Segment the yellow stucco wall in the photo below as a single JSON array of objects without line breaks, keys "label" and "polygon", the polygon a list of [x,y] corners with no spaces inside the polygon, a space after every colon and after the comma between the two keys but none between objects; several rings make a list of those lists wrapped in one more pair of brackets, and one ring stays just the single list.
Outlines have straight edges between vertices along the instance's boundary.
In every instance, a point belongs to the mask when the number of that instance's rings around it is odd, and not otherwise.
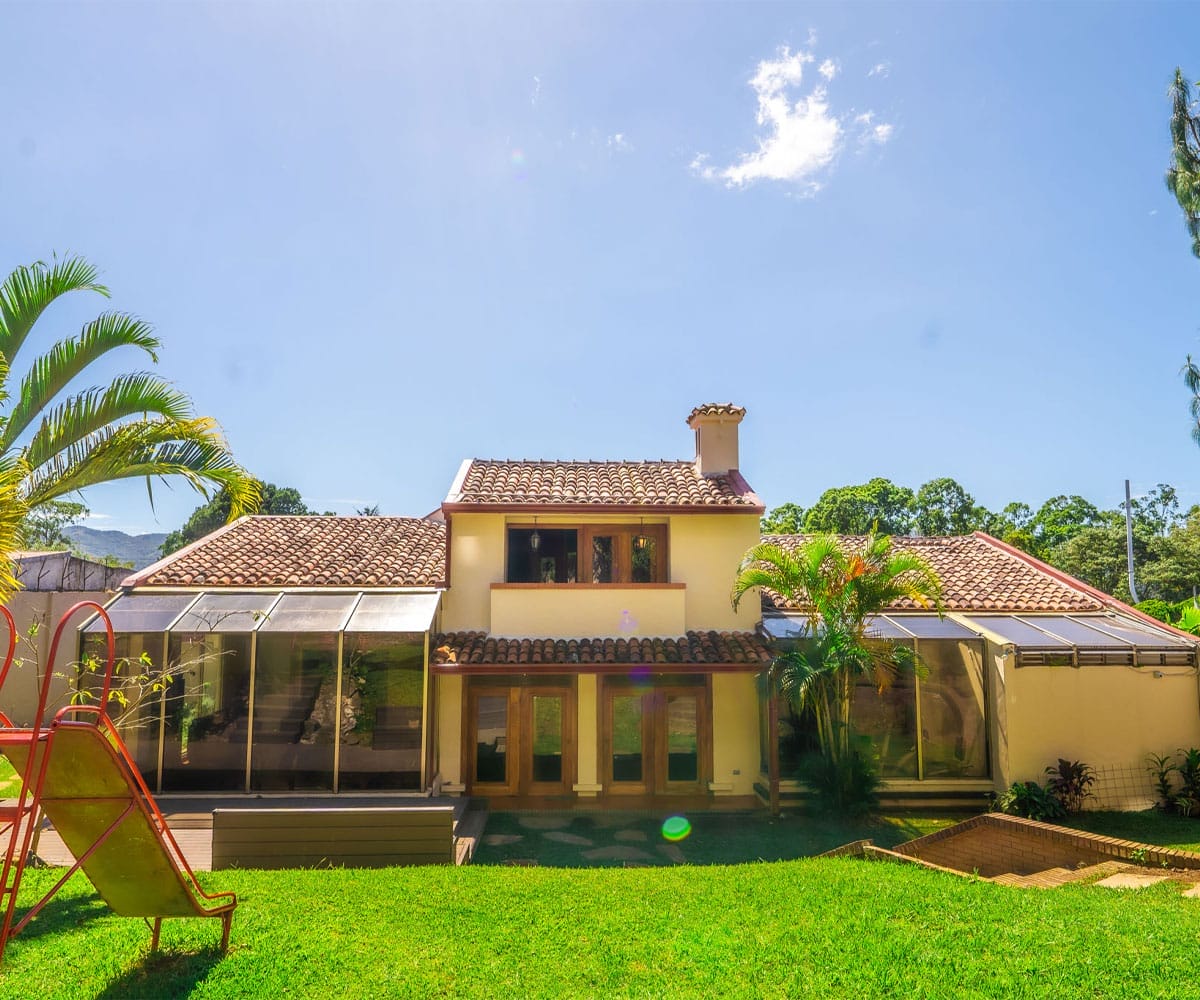
[{"label": "yellow stucco wall", "polygon": [[736,613],[731,606],[730,593],[742,557],[746,550],[759,543],[759,517],[750,515],[681,515],[670,519],[671,581],[686,583],[686,627],[690,630],[753,630],[761,616],[758,597],[749,595]]},{"label": "yellow stucco wall", "polygon": [[491,590],[491,633],[498,636],[519,637],[559,637],[680,636],[685,630],[685,590],[681,588],[622,587],[582,588],[564,586],[550,590],[544,589],[504,588]]},{"label": "yellow stucco wall", "polygon": [[498,514],[455,514],[452,519],[450,531],[450,587],[442,601],[442,627],[447,631],[490,631],[490,583],[504,580],[505,516]]},{"label": "yellow stucco wall", "polygon": [[759,770],[758,727],[758,701],[754,674],[715,674],[712,679],[713,751],[713,785],[715,795],[749,795],[753,793],[753,781]]},{"label": "yellow stucco wall", "polygon": [[592,796],[600,791],[598,751],[599,744],[598,713],[598,677],[593,674],[582,674],[577,679],[577,704],[578,708],[577,731],[578,768],[575,789],[581,796]]},{"label": "yellow stucco wall", "polygon": [[1183,667],[1061,666],[1024,666],[1015,669],[1008,658],[1004,690],[1007,730],[1003,781],[1044,780],[1043,769],[1061,757],[1094,765],[1143,766],[1148,753],[1174,753],[1178,747],[1200,746],[1200,697],[1195,670]]},{"label": "yellow stucco wall", "polygon": [[435,769],[444,783],[455,785],[463,782],[461,751],[462,744],[463,678],[458,676],[436,675],[437,716],[437,748]]}]

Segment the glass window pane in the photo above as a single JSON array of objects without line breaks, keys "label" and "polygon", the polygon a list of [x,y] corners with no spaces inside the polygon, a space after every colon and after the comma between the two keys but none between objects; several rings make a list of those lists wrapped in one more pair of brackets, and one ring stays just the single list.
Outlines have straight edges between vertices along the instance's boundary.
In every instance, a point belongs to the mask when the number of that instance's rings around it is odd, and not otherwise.
[{"label": "glass window pane", "polygon": [[671,782],[695,782],[699,780],[698,729],[698,699],[693,695],[672,695],[667,698],[667,779]]},{"label": "glass window pane", "polygon": [[533,781],[561,783],[563,779],[563,698],[558,696],[533,695],[532,700],[533,743],[532,774]]},{"label": "glass window pane", "polygon": [[333,744],[338,725],[336,707],[336,635],[330,634],[258,634],[251,771],[251,788],[256,791],[332,790]]},{"label": "glass window pane", "polygon": [[611,535],[595,535],[592,539],[592,583],[609,583],[614,582],[614,570],[615,538]]},{"label": "glass window pane", "polygon": [[911,640],[911,635],[886,616],[877,616],[868,618],[866,636],[894,640]]},{"label": "glass window pane", "polygon": [[998,616],[972,616],[969,621],[982,630],[990,632],[1020,647],[1069,651],[1070,645],[1012,617],[996,615]]},{"label": "glass window pane", "polygon": [[[159,723],[162,707],[162,694],[154,689],[163,676],[164,632],[157,631],[148,633],[116,633],[115,638],[115,657],[112,690],[121,692],[120,700],[109,697],[108,711],[149,789],[156,789],[158,782]],[[104,672],[107,666],[107,638],[102,634],[86,636],[82,648],[83,653],[72,688],[91,692],[90,704],[97,704],[101,695]]]},{"label": "glass window pane", "polygon": [[964,777],[987,777],[989,772],[985,718],[985,700],[981,644],[929,639],[920,643],[920,653],[929,673],[920,682],[922,751],[925,778]]},{"label": "glass window pane", "polygon": [[205,594],[183,615],[172,629],[172,633],[233,633],[254,631],[277,600],[278,595],[269,593],[214,593]]},{"label": "glass window pane", "polygon": [[919,639],[934,639],[938,638],[968,640],[978,638],[977,634],[959,623],[947,618],[940,618],[935,614],[913,615],[896,615],[888,614],[887,620],[913,634]]},{"label": "glass window pane", "polygon": [[260,632],[333,632],[338,632],[358,597],[357,594],[340,593],[336,594],[285,594],[260,627]]},{"label": "glass window pane", "polygon": [[575,583],[577,576],[578,529],[537,528],[509,528],[508,533],[507,572],[506,581],[513,583]]},{"label": "glass window pane", "polygon": [[506,784],[507,780],[507,752],[508,708],[509,700],[507,694],[479,696],[476,701],[476,745],[475,782]]},{"label": "glass window pane", "polygon": [[634,534],[631,543],[631,580],[635,583],[651,583],[657,580],[656,570],[658,555],[658,549],[657,538],[648,534]]},{"label": "glass window pane", "polygon": [[[133,594],[123,596],[105,610],[112,623],[114,632],[143,633],[165,630],[180,613],[197,598],[195,592],[167,594]],[[99,615],[82,630],[88,634],[106,632],[103,620]]]},{"label": "glass window pane", "polygon": [[419,788],[422,749],[422,715],[424,664],[424,635],[374,633],[368,634],[345,635],[339,789],[393,789],[415,790]]},{"label": "glass window pane", "polygon": [[163,790],[168,791],[245,791],[248,724],[250,635],[210,633],[171,637],[171,660],[175,677],[167,693],[164,733]]},{"label": "glass window pane", "polygon": [[353,632],[422,633],[429,629],[438,604],[439,594],[375,594],[367,593],[362,596],[344,631]]},{"label": "glass window pane", "polygon": [[1099,616],[1077,616],[1076,621],[1086,624],[1094,624],[1095,628],[1116,635],[1129,644],[1141,647],[1164,648],[1190,648],[1194,644],[1185,639],[1155,628],[1146,623],[1136,622],[1126,618]]},{"label": "glass window pane", "polygon": [[881,695],[873,683],[864,677],[856,684],[853,708],[853,721],[855,732],[859,735],[868,738],[879,759],[881,775],[885,778],[918,778],[916,710],[914,679],[911,672],[903,672]]},{"label": "glass window pane", "polygon": [[643,699],[640,694],[612,696],[612,773],[614,782],[639,782],[643,780]]}]

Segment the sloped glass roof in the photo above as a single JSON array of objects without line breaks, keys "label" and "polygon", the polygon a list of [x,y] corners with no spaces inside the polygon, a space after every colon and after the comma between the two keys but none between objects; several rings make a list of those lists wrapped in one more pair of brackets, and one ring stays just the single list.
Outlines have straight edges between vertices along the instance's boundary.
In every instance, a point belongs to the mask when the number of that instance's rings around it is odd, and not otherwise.
[{"label": "sloped glass roof", "polygon": [[[194,593],[172,594],[126,594],[119,597],[105,609],[115,632],[138,633],[164,631],[198,596]],[[103,633],[105,629],[103,618],[96,613],[82,629],[86,634]]]},{"label": "sloped glass roof", "polygon": [[179,619],[171,628],[172,632],[198,633],[203,632],[226,633],[239,633],[253,631],[267,618],[280,597],[278,593],[210,592],[203,594]]},{"label": "sloped glass roof", "polygon": [[1083,615],[1061,615],[975,615],[968,618],[971,623],[1019,647],[1066,651],[1074,648],[1104,650],[1127,649],[1131,648],[1179,651],[1194,650],[1197,644],[1164,628],[1159,628],[1134,618],[1113,614]]},{"label": "sloped glass roof", "polygon": [[[957,622],[947,618],[940,618],[935,614],[890,614],[871,617],[868,621],[868,635],[894,640],[917,639],[944,639],[967,640],[980,638],[979,634]],[[798,614],[764,615],[763,622],[764,629],[772,638],[793,639],[807,635],[808,621],[806,616]]]},{"label": "sloped glass roof", "polygon": [[438,593],[404,594],[374,594],[366,593],[355,608],[345,628],[346,632],[426,632],[431,626],[439,598]]}]

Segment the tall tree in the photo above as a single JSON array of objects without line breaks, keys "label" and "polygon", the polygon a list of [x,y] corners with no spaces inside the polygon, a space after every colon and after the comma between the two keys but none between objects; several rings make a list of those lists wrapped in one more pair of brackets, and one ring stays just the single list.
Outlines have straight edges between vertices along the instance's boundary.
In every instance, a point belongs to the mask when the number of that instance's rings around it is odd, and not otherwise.
[{"label": "tall tree", "polygon": [[1166,174],[1166,183],[1183,211],[1194,254],[1200,258],[1200,110],[1192,98],[1189,84],[1181,69],[1177,68],[1170,92],[1172,107],[1170,130],[1172,144],[1171,165]]},{"label": "tall tree", "polygon": [[1030,527],[1043,549],[1050,550],[1068,541],[1084,529],[1102,524],[1105,519],[1096,506],[1078,495],[1061,495],[1048,499],[1039,509],[1033,518]]},{"label": "tall tree", "polygon": [[913,509],[915,498],[912,489],[899,486],[882,477],[875,477],[867,483],[826,490],[805,516],[804,530],[811,533],[833,533],[865,535],[875,531],[885,534],[909,534],[913,524]]},{"label": "tall tree", "polygon": [[760,520],[760,529],[763,534],[795,534],[803,531],[805,509],[791,502],[773,508]]},{"label": "tall tree", "polygon": [[827,788],[836,807],[853,805],[843,797],[854,790],[845,776],[864,767],[852,738],[852,713],[856,680],[865,676],[882,693],[902,669],[917,665],[911,647],[869,634],[870,618],[904,598],[923,606],[940,608],[940,581],[930,566],[917,554],[893,549],[891,537],[871,534],[854,546],[835,536],[824,534],[806,540],[796,549],[763,542],[745,554],[731,594],[735,608],[749,591],[768,589],[804,609],[808,619],[806,635],[771,663],[769,678],[776,691],[814,719],[827,773],[835,778]]},{"label": "tall tree", "polygon": [[[182,527],[168,535],[159,548],[163,555],[168,555],[214,531],[232,519],[233,499],[227,490],[222,490],[207,503],[196,508]],[[289,487],[279,487],[270,483],[260,484],[262,499],[257,513],[271,515],[314,515],[319,513],[307,507],[297,489]]]},{"label": "tall tree", "polygon": [[919,533],[926,536],[967,534],[974,529],[981,512],[975,505],[974,498],[952,478],[941,477],[924,484],[916,493],[914,504],[915,524]]},{"label": "tall tree", "polygon": [[[127,313],[105,312],[83,326],[78,335],[60,340],[30,362],[15,394],[9,391],[9,375],[42,314],[59,298],[77,290],[109,296],[94,267],[82,258],[74,256],[17,267],[0,285],[0,478],[13,478],[18,484],[13,497],[0,497],[6,505],[0,516],[0,565],[15,547],[5,533],[5,520],[15,520],[18,536],[26,515],[97,484],[132,477],[145,478],[152,503],[154,479],[178,476],[206,495],[211,488],[225,488],[232,498],[231,515],[255,508],[259,499],[259,484],[234,461],[214,419],[194,416],[188,396],[146,371],[115,376],[105,387],[94,386],[68,395],[65,388],[110,352],[126,346],[138,349],[156,363],[160,342],[147,323]],[[0,578],[0,592],[12,582]]]}]

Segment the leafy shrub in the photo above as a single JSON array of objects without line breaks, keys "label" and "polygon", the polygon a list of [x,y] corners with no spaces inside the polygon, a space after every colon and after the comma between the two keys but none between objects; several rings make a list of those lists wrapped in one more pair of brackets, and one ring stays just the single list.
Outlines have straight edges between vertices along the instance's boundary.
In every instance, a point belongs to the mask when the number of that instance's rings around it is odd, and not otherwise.
[{"label": "leafy shrub", "polygon": [[1048,788],[1044,788],[1035,781],[1014,782],[1007,791],[1001,793],[996,802],[996,809],[1003,813],[1041,821],[1057,819],[1065,816],[1065,810],[1061,801]]},{"label": "leafy shrub", "polygon": [[827,811],[848,815],[860,815],[871,811],[878,806],[879,771],[869,753],[866,749],[852,748],[844,759],[837,760],[822,752],[810,754],[802,761],[799,771],[800,778],[813,792],[818,805]]},{"label": "leafy shrub", "polygon": [[1156,599],[1149,599],[1134,605],[1136,609],[1160,621],[1171,624],[1178,618],[1178,611],[1168,602]]},{"label": "leafy shrub", "polygon": [[1191,604],[1191,602],[1187,602],[1185,606],[1181,608],[1180,616],[1174,624],[1178,628],[1182,630],[1200,636],[1200,609]]},{"label": "leafy shrub", "polygon": [[1060,802],[1066,814],[1073,815],[1081,811],[1084,801],[1093,795],[1089,787],[1096,781],[1094,769],[1086,763],[1059,758],[1057,765],[1045,768],[1045,773],[1048,778],[1046,790]]},{"label": "leafy shrub", "polygon": [[1171,806],[1175,798],[1174,785],[1172,776],[1178,769],[1171,755],[1161,754],[1151,754],[1148,758],[1148,771],[1154,779],[1155,789],[1159,799],[1156,808],[1165,810]]},{"label": "leafy shrub", "polygon": [[1181,780],[1181,786],[1173,801],[1179,811],[1186,816],[1200,816],[1200,748],[1179,749],[1179,762],[1176,766],[1176,770]]}]

